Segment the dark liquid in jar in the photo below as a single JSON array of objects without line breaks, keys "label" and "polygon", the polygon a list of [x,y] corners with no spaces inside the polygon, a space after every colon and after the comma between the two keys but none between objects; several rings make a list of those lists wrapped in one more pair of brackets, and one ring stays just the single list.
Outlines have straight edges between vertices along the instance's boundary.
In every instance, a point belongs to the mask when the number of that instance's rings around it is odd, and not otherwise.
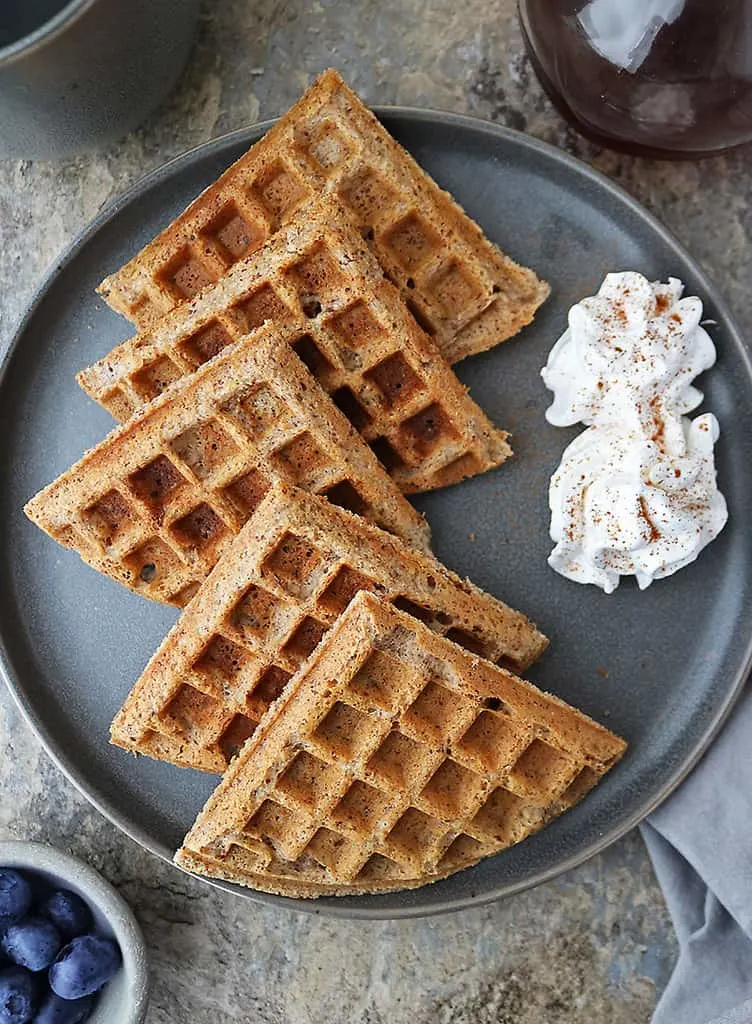
[{"label": "dark liquid in jar", "polygon": [[0,0],[0,49],[18,41],[33,32],[52,18],[70,3],[70,0]]},{"label": "dark liquid in jar", "polygon": [[676,157],[708,155],[752,140],[752,0],[547,0],[520,0],[521,25],[535,70],[555,105],[583,134],[606,146],[638,154]]}]

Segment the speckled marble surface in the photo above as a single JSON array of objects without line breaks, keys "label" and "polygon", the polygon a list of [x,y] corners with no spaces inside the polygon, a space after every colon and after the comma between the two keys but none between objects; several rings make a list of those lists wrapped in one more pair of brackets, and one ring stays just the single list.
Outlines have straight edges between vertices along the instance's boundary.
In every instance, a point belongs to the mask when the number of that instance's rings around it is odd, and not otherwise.
[{"label": "speckled marble surface", "polygon": [[[632,834],[589,863],[549,884],[501,903],[441,918],[393,923],[339,922],[247,904],[197,883],[146,855],[88,806],[49,761],[5,694],[0,693],[0,836],[50,840],[84,857],[122,889],[143,926],[152,956],[154,991],[148,1023],[237,1021],[258,1024],[326,1022],[494,1024],[644,1024],[667,980],[677,951],[670,921],[639,836]],[[673,229],[722,287],[744,330],[752,326],[751,255],[746,243],[752,190],[752,149],[697,164],[662,164],[603,152],[575,136],[545,100],[522,49],[513,0],[379,0],[216,0],[207,3],[194,56],[176,91],[139,131],[111,148],[63,163],[0,162],[0,345],[5,345],[47,266],[99,209],[144,173],[178,153],[209,138],[285,109],[323,66],[336,63],[368,101],[431,106],[488,117],[563,147],[620,182]]]}]

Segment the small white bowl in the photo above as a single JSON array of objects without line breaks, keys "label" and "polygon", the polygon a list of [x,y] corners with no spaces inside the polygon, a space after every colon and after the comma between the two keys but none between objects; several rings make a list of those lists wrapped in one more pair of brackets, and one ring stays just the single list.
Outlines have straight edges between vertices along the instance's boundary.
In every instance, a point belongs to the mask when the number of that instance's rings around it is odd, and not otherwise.
[{"label": "small white bowl", "polygon": [[145,942],[132,911],[114,887],[89,865],[50,846],[26,841],[0,841],[0,867],[10,867],[39,876],[56,888],[67,889],[80,895],[90,907],[97,930],[115,939],[120,947],[123,963],[118,973],[103,989],[88,1024],[143,1024],[149,997],[149,983]]}]

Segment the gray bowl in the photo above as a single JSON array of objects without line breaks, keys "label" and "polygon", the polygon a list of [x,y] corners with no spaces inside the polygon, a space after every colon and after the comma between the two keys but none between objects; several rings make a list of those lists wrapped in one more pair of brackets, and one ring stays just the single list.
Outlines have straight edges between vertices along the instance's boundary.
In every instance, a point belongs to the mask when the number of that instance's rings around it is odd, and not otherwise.
[{"label": "gray bowl", "polygon": [[17,40],[0,49],[0,158],[16,157],[34,159],[62,157],[116,139],[139,125],[173,87],[186,61],[195,35],[200,0],[71,0],[56,14]]},{"label": "gray bowl", "polygon": [[90,866],[72,856],[47,845],[24,841],[0,841],[0,866],[18,869],[40,877],[55,887],[71,890],[82,897],[92,910],[96,928],[103,934],[111,936],[118,942],[123,956],[123,967],[103,990],[97,1002],[95,1011],[89,1019],[89,1024],[141,1024],[145,1017],[149,994],[149,985],[145,942],[132,911],[114,887]]}]

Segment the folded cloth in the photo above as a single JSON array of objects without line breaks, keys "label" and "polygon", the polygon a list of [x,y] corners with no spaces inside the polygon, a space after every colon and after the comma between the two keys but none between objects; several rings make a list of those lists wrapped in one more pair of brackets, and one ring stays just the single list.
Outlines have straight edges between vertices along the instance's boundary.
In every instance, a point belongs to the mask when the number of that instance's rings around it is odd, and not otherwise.
[{"label": "folded cloth", "polygon": [[752,684],[744,692],[728,723],[694,771],[640,828],[668,905],[680,946],[679,960],[653,1016],[653,1024],[752,1024]]}]

